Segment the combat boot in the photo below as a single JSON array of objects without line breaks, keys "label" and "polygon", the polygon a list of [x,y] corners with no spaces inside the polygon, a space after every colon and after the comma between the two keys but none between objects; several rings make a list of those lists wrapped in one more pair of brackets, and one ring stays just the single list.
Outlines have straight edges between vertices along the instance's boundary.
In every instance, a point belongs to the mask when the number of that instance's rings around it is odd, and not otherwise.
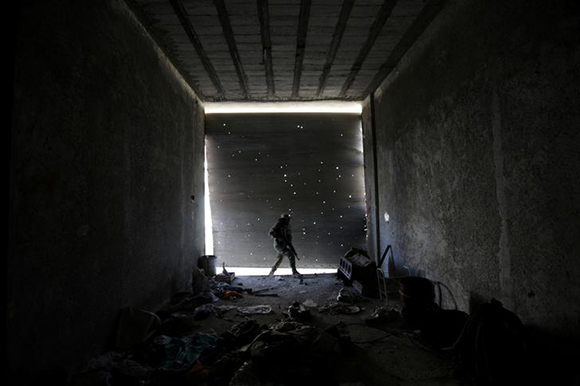
[{"label": "combat boot", "polygon": [[293,264],[291,265],[292,271],[292,275],[295,277],[299,277],[303,276],[297,271],[295,264]]}]

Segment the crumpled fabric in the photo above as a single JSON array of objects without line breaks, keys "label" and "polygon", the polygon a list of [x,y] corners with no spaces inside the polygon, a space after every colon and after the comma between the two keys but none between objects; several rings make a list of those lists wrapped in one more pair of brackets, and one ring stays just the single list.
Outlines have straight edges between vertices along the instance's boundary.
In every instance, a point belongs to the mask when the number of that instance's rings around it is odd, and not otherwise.
[{"label": "crumpled fabric", "polygon": [[223,294],[223,299],[226,300],[230,300],[234,299],[243,298],[243,295],[237,291],[229,290]]},{"label": "crumpled fabric", "polygon": [[190,369],[201,354],[207,347],[214,346],[218,338],[217,334],[203,333],[199,333],[192,336],[183,338],[166,337],[157,341],[165,346],[165,352],[166,358],[159,368],[163,370],[174,371],[182,371]]},{"label": "crumpled fabric", "polygon": [[268,314],[272,311],[272,307],[269,305],[256,305],[254,306],[240,307],[237,309],[239,313],[248,315],[249,314]]}]

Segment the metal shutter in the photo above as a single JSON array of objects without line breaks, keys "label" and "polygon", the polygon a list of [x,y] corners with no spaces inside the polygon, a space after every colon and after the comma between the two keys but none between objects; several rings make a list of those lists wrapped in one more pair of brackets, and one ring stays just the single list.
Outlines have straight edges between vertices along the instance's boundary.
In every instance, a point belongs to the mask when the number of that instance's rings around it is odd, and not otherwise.
[{"label": "metal shutter", "polygon": [[206,119],[206,142],[215,252],[219,265],[224,261],[230,266],[255,267],[272,267],[276,255],[268,232],[283,212],[289,212],[292,217],[293,243],[300,257],[298,267],[319,268],[336,267],[341,256],[352,246],[365,247],[365,223],[364,176],[360,116],[343,114],[207,114]]}]

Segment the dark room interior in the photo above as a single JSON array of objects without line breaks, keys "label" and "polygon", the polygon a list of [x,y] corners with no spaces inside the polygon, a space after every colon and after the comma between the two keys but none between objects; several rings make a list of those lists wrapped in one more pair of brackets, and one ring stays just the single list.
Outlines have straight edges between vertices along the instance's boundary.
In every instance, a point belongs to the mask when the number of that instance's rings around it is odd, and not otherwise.
[{"label": "dark room interior", "polygon": [[[423,0],[119,0],[53,1],[24,0],[8,16],[14,25],[9,146],[9,234],[7,272],[7,376],[9,384],[132,385],[243,385],[312,384],[347,385],[478,385],[529,384],[580,385],[580,203],[580,5],[577,1]],[[276,260],[270,228],[284,217],[291,218],[298,275],[266,275]],[[167,347],[176,339],[190,346],[207,338],[196,360],[178,371],[135,353],[138,347]],[[299,341],[303,360],[286,364],[294,373],[285,378],[264,362],[280,336]],[[411,283],[432,292],[428,315],[414,309]],[[236,349],[223,343],[233,327],[259,331]],[[205,293],[212,305],[209,318],[196,307],[186,312],[174,305],[196,302]],[[157,328],[128,343],[121,338],[123,326],[136,335],[146,319]],[[167,325],[189,317],[197,327],[171,335]],[[232,275],[232,267],[263,269],[264,276]],[[485,324],[485,311],[493,308],[505,316]],[[369,331],[369,320],[383,315],[385,327]],[[471,332],[479,322],[471,356],[465,354]],[[243,314],[252,306],[271,307],[267,314]],[[460,359],[472,372],[465,375],[451,369]],[[143,371],[120,369],[121,357]],[[117,359],[103,366],[103,354],[113,352]],[[447,331],[454,328],[453,342],[440,343]],[[309,273],[324,268],[334,273]]]}]

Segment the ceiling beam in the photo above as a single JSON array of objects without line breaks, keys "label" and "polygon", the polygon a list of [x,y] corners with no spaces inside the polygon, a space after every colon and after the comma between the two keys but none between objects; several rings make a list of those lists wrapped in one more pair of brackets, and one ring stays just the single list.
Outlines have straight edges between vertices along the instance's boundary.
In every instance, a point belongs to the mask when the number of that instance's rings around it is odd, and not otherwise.
[{"label": "ceiling beam", "polygon": [[246,75],[240,58],[229,17],[225,4],[223,0],[214,0],[214,5],[218,11],[218,15],[227,44],[229,49],[230,55],[238,76],[238,81],[245,99],[250,99]]},{"label": "ceiling beam", "polygon": [[148,33],[155,43],[169,60],[184,80],[201,100],[205,100],[205,96],[195,82],[195,77],[183,68],[181,62],[176,57],[175,53],[170,50],[159,35],[159,31],[154,27],[151,21],[143,11],[143,9],[137,4],[135,0],[126,0],[126,2],[129,7],[138,20]]},{"label": "ceiling beam", "polygon": [[292,95],[293,100],[299,98],[299,92],[301,77],[307,33],[311,6],[311,0],[301,0],[297,36],[297,41],[295,57],[294,76]]},{"label": "ceiling beam", "polygon": [[319,78],[319,85],[317,90],[316,97],[319,98],[324,90],[335,57],[344,33],[348,19],[354,3],[354,0],[343,0],[342,6],[338,21],[336,25],[332,40],[330,46],[323,69],[322,73]]},{"label": "ceiling beam", "polygon": [[258,0],[257,2],[259,19],[261,32],[262,48],[262,58],[264,63],[265,69],[268,92],[268,98],[270,99],[275,96],[275,86],[273,74],[272,48],[271,41],[269,20],[270,20],[267,0]]},{"label": "ceiling beam", "polygon": [[386,61],[382,64],[377,73],[365,90],[361,98],[365,98],[377,89],[395,67],[403,56],[424,31],[442,8],[444,0],[429,0],[424,6],[419,14],[397,44]]},{"label": "ceiling beam", "polygon": [[397,0],[385,0],[382,5],[369,31],[369,34],[356,59],[351,68],[351,70],[340,91],[339,96],[342,99],[351,86],[363,63],[375,42],[385,23],[397,2]]},{"label": "ceiling beam", "polygon": [[173,9],[189,39],[200,59],[213,84],[221,99],[225,98],[225,92],[217,74],[198,37],[181,0],[168,0]]}]

